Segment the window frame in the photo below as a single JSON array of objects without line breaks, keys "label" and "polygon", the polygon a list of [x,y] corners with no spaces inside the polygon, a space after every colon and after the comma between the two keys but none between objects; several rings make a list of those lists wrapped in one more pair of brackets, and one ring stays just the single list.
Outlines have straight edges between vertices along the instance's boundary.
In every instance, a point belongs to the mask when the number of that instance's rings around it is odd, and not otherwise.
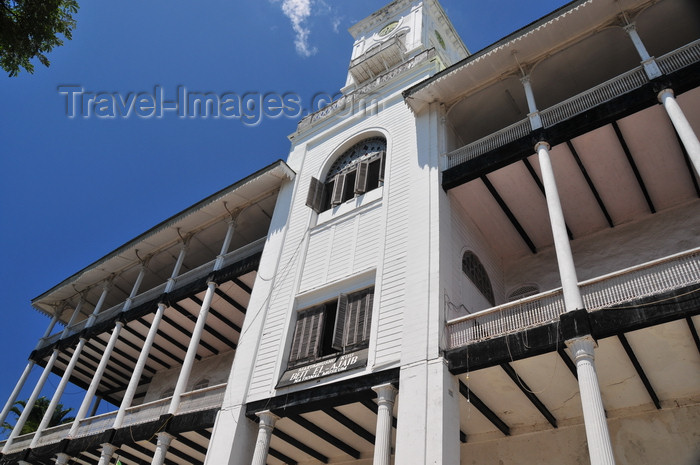
[{"label": "window frame", "polygon": [[462,262],[461,260],[462,271],[467,278],[471,281],[486,300],[493,306],[495,306],[495,298],[491,281],[487,271],[478,257],[472,250],[465,250],[462,255]]},{"label": "window frame", "polygon": [[342,293],[330,300],[298,310],[292,334],[287,367],[294,368],[313,363],[329,358],[368,348],[370,339],[375,286],[371,286],[348,293]]}]

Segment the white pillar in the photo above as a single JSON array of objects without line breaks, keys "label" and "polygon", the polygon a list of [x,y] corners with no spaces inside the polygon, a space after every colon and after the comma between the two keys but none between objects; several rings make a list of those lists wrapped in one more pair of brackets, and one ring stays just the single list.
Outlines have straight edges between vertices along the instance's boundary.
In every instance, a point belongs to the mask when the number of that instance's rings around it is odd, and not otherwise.
[{"label": "white pillar", "polygon": [[633,23],[625,26],[624,29],[632,41],[641,59],[641,62],[649,79],[654,79],[662,75],[662,74],[654,58],[650,56],[639,35],[636,29],[636,25]]},{"label": "white pillar", "polygon": [[535,100],[530,80],[530,76],[526,75],[521,78],[521,82],[524,88],[528,105],[528,109],[529,111],[528,116],[531,123],[532,131],[543,127],[537,106]]},{"label": "white pillar", "polygon": [[103,306],[107,295],[111,287],[111,281],[104,284],[102,292],[96,305],[86,324],[85,328],[91,327],[93,325]]},{"label": "white pillar", "polygon": [[[33,360],[29,360],[20,378],[16,384],[1,413],[0,414],[0,425],[4,423],[19,394],[25,383],[35,363]],[[35,348],[36,351],[41,347],[43,342],[51,333],[62,313],[62,309],[55,312],[47,328]]]},{"label": "white pillar", "polygon": [[113,425],[114,430],[122,426],[126,410],[130,407],[132,402],[146,363],[147,362],[150,350],[157,333],[159,325],[164,313],[165,307],[164,303],[159,303],[147,336],[144,342],[124,396],[121,403]]},{"label": "white pillar", "polygon": [[134,298],[137,294],[140,288],[142,282],[145,275],[146,267],[145,261],[140,267],[139,272],[135,281],[134,285],[132,286],[132,290],[129,296],[126,301],[122,310],[124,312],[130,309]]},{"label": "white pillar", "polygon": [[601,395],[594,364],[594,341],[591,336],[586,336],[567,341],[567,345],[571,351],[577,368],[578,380],[591,465],[611,465],[615,463]]},{"label": "white pillar", "polygon": [[80,421],[86,417],[90,405],[99,385],[118,338],[123,325],[122,321],[117,321],[113,330],[109,341],[103,353],[99,364],[94,374],[89,387],[74,420],[70,431],[67,437],[73,437],[78,431]]},{"label": "white pillar", "polygon": [[676,100],[672,89],[664,89],[658,95],[658,100],[662,103],[678,134],[695,169],[696,174],[700,176],[700,142],[694,131]]},{"label": "white pillar", "polygon": [[585,309],[578,286],[578,282],[562,209],[549,153],[549,145],[545,142],[538,142],[535,146],[538,155],[553,236],[555,249],[562,286],[566,311]]},{"label": "white pillar", "polygon": [[393,410],[397,390],[392,384],[388,383],[372,387],[378,396],[378,406],[376,434],[373,465],[390,465],[391,461],[391,437]]},{"label": "white pillar", "polygon": [[54,349],[51,357],[45,367],[43,372],[27,402],[10,435],[6,441],[1,452],[5,454],[9,451],[12,444],[21,431],[51,371],[58,355],[58,349]]},{"label": "white pillar", "polygon": [[80,338],[79,342],[74,351],[55,392],[38,428],[37,429],[31,442],[29,447],[34,448],[37,444],[44,431],[48,426],[64,391],[71,376],[74,368],[79,358],[83,348],[86,342],[86,338]]},{"label": "white pillar", "polygon": [[82,294],[72,314],[61,335],[61,340],[69,335],[70,327],[74,325],[76,320],[80,314],[83,304],[85,300]]},{"label": "white pillar", "polygon": [[231,218],[228,223],[228,228],[221,249],[220,254],[217,256],[214,267],[214,270],[218,270],[222,268],[225,254],[228,252],[235,228],[236,224],[235,219]]},{"label": "white pillar", "polygon": [[152,460],[151,465],[161,465],[164,463],[168,448],[174,437],[168,433],[164,432],[157,433],[157,447]]},{"label": "white pillar", "polygon": [[174,415],[179,407],[181,396],[185,389],[188,382],[199,344],[204,328],[213,296],[217,285],[214,281],[207,282],[208,287],[202,303],[196,324],[194,328],[177,382],[174,391],[169,408],[168,413]]},{"label": "white pillar", "polygon": [[166,293],[171,291],[175,285],[175,280],[178,275],[184,261],[188,248],[189,240],[185,240],[182,245],[172,273],[170,278],[168,279],[165,290]]},{"label": "white pillar", "polygon": [[101,455],[99,460],[98,465],[108,465],[114,453],[118,448],[112,444],[106,443],[101,444],[102,448]]},{"label": "white pillar", "polygon": [[280,418],[269,411],[263,411],[256,414],[260,419],[255,448],[251,465],[266,465],[271,436],[276,422]]}]

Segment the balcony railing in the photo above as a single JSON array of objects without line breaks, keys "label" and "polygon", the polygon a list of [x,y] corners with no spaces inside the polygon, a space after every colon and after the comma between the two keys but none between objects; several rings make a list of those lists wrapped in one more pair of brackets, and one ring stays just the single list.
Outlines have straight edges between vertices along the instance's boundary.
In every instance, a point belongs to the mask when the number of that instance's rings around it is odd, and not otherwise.
[{"label": "balcony railing", "polygon": [[[231,264],[260,252],[264,247],[266,237],[262,237],[233,251],[227,253],[224,257],[223,268]],[[203,277],[214,270],[215,259],[182,274],[176,278],[174,289],[181,287],[194,281],[199,278]],[[138,295],[132,301],[131,309],[132,308],[156,298],[165,292],[167,283],[163,283]],[[95,324],[105,321],[115,316],[124,309],[125,301],[99,313],[96,319]],[[69,327],[65,337],[69,337],[82,331],[85,327],[87,323],[87,319],[82,321]],[[63,330],[43,340],[41,344],[40,348],[53,344],[62,338]]]},{"label": "balcony railing", "polygon": [[[226,388],[226,383],[183,394],[177,413],[182,414],[218,408],[222,405]],[[128,408],[121,427],[133,426],[155,420],[167,413],[170,403],[171,397]],[[113,427],[117,412],[115,411],[81,420],[75,438],[79,438],[101,433]],[[36,447],[57,443],[66,438],[72,426],[72,422],[45,430],[38,442]],[[31,433],[19,437],[14,441],[10,449],[10,453],[22,450],[29,446],[35,434]]]},{"label": "balcony railing", "polygon": [[[649,82],[642,66],[640,66],[544,110],[539,113],[543,126],[547,128],[573,117],[606,102],[639,88]],[[529,119],[524,119],[444,155],[443,169],[448,169],[475,158],[505,145],[529,134],[532,130]],[[659,67],[664,74],[668,74],[700,61],[700,39],[664,55],[656,60]]]},{"label": "balcony railing", "polygon": [[[579,283],[585,307],[589,311],[596,311],[645,297],[659,294],[690,285],[700,283],[700,248],[691,250]],[[561,289],[556,289],[449,321],[446,328],[447,336],[447,350],[556,321],[565,310]]]}]

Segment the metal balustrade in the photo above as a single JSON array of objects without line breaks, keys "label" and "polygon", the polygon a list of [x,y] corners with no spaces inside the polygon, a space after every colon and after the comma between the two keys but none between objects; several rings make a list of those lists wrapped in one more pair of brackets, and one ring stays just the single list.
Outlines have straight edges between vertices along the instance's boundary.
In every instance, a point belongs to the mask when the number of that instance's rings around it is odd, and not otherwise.
[{"label": "metal balustrade", "polygon": [[88,436],[102,432],[112,427],[117,413],[116,411],[107,413],[83,419],[79,424],[78,429],[75,435],[76,438]]},{"label": "metal balustrade", "polygon": [[36,447],[57,443],[61,441],[67,434],[71,428],[72,422],[70,422],[65,424],[59,425],[51,428],[47,428],[43,433],[37,442]]},{"label": "metal balustrade", "polygon": [[631,91],[639,88],[649,81],[642,67],[638,67],[564,101],[540,112],[540,116],[544,127],[547,128],[573,117],[599,105]]},{"label": "metal balustrade", "polygon": [[662,72],[665,74],[669,74],[690,65],[700,61],[700,39],[699,39],[676,50],[666,54],[656,59],[657,64]]},{"label": "metal balustrade", "polygon": [[[618,76],[546,109],[539,112],[543,127],[548,128],[622,95],[639,88],[649,82],[644,69],[640,66]],[[525,119],[511,125],[444,155],[443,170],[451,168],[505,145],[529,134],[531,130],[529,119]],[[655,60],[663,74],[669,74],[700,61],[700,38]]]},{"label": "metal balustrade", "polygon": [[445,169],[451,168],[465,162],[505,145],[527,135],[531,132],[531,125],[528,117],[515,123],[485,137],[451,152],[446,155]]},{"label": "metal balustrade", "polygon": [[[602,311],[606,308],[691,285],[700,283],[700,248],[660,259],[579,283],[585,307],[589,311]],[[560,288],[452,320],[446,323],[447,349],[451,349],[555,321],[565,312],[562,290]]]}]

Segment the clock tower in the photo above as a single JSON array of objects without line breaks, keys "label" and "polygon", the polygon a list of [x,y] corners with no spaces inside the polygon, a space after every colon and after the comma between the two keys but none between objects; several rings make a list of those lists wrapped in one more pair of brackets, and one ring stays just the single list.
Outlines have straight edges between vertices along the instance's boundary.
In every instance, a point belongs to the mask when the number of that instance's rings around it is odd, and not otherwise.
[{"label": "clock tower", "polygon": [[401,73],[401,66],[422,53],[431,51],[431,60],[438,63],[438,71],[468,56],[469,52],[459,37],[437,0],[396,0],[353,26],[349,30],[355,40],[347,78],[343,93],[348,94],[374,81],[381,75],[389,71],[395,70]]}]

